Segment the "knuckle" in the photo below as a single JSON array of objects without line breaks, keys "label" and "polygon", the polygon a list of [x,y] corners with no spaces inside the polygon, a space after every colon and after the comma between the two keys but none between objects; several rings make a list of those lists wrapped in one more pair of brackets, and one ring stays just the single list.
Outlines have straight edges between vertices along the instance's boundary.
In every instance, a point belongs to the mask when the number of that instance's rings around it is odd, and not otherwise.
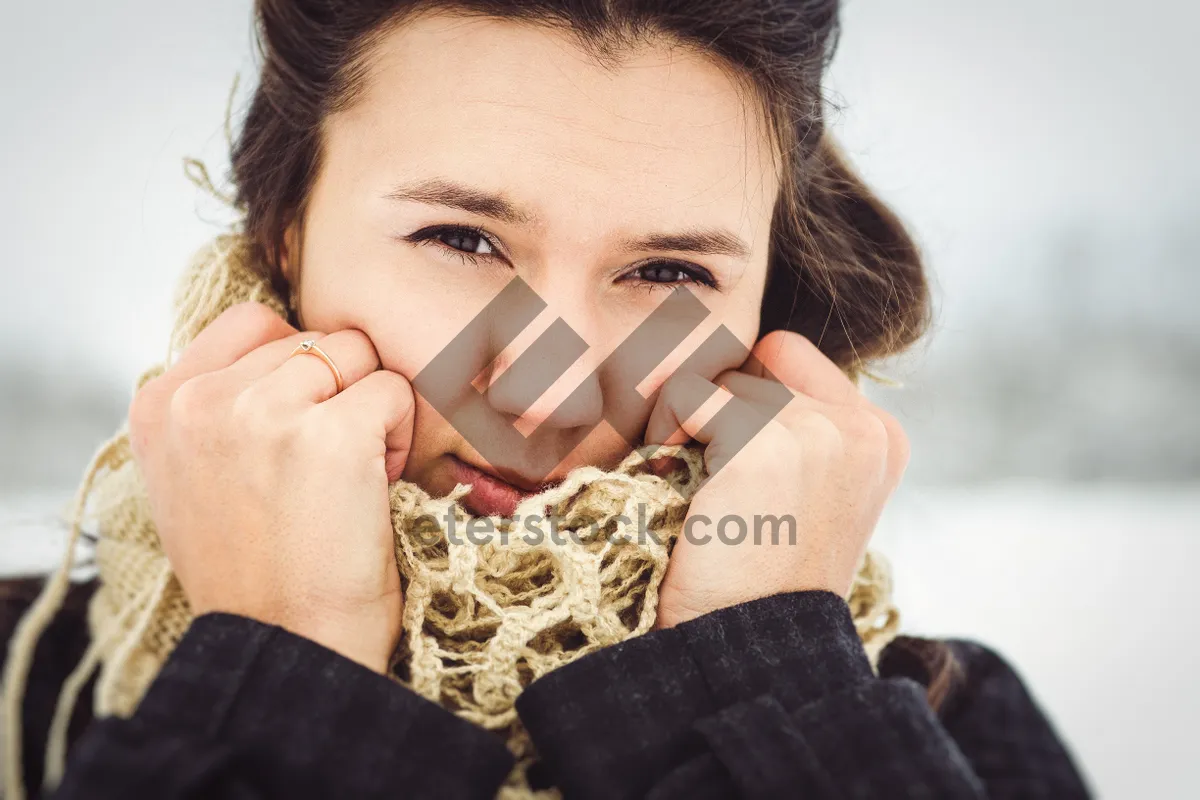
[{"label": "knuckle", "polygon": [[241,390],[234,399],[231,409],[231,418],[238,430],[247,435],[257,435],[272,438],[282,438],[288,427],[285,423],[286,415],[281,413],[280,402],[273,392],[264,388],[261,383],[254,383]]},{"label": "knuckle", "polygon": [[161,378],[156,378],[148,382],[136,391],[132,399],[129,411],[129,422],[131,431],[143,430],[149,427],[157,417],[159,408],[162,402],[163,382]]},{"label": "knuckle", "polygon": [[844,424],[846,432],[849,438],[860,446],[871,451],[886,451],[889,437],[887,428],[881,418],[869,408],[863,407],[855,407],[848,413]]},{"label": "knuckle", "polygon": [[290,326],[275,312],[263,303],[247,301],[232,306],[224,311],[218,319],[223,320],[223,324],[235,326],[249,337],[258,340],[273,339],[291,332]]},{"label": "knuckle", "polygon": [[359,439],[357,426],[352,416],[343,414],[332,413],[318,408],[305,415],[303,423],[299,426],[299,437],[305,452],[314,453],[318,452],[336,460],[347,456],[354,451],[353,445]]},{"label": "knuckle", "polygon": [[188,379],[177,388],[171,397],[169,414],[172,425],[184,430],[195,430],[205,428],[220,398],[218,381],[209,374],[205,374]]},{"label": "knuckle", "polygon": [[346,340],[346,344],[354,348],[370,353],[374,355],[376,351],[373,343],[369,337],[362,331],[357,329],[347,329],[341,332],[341,336]]},{"label": "knuckle", "polygon": [[792,349],[813,351],[817,349],[815,344],[808,338],[795,331],[779,329],[766,334],[760,341],[761,346],[766,350]]},{"label": "knuckle", "polygon": [[826,450],[840,449],[843,441],[843,433],[837,424],[829,417],[822,413],[814,411],[810,411],[801,416],[797,426],[805,441]]},{"label": "knuckle", "polygon": [[876,413],[887,431],[889,457],[893,465],[893,469],[897,475],[903,473],[909,462],[911,455],[911,442],[905,430],[898,420],[891,414],[885,411],[877,409]]},{"label": "knuckle", "polygon": [[794,436],[786,426],[776,419],[770,418],[764,418],[758,433],[754,438],[754,442],[762,442],[775,446],[784,447],[794,440]]},{"label": "knuckle", "polygon": [[894,415],[882,409],[874,408],[873,411],[876,416],[884,427],[888,435],[890,440],[907,440],[907,435],[903,427]]},{"label": "knuckle", "polygon": [[130,441],[135,457],[141,458],[144,454],[146,445],[154,438],[155,430],[160,423],[165,396],[168,389],[161,377],[150,380],[141,386],[135,393],[130,404],[128,421]]},{"label": "knuckle", "polygon": [[[786,403],[776,410],[773,417],[789,423],[798,422],[804,419],[805,415],[811,412],[811,407],[804,396],[789,389],[791,396]],[[780,399],[783,399],[781,394]]]},{"label": "knuckle", "polygon": [[412,386],[408,379],[398,373],[384,370],[375,373],[380,376],[379,380],[385,383],[389,392],[404,404],[411,404],[414,399],[414,394]]},{"label": "knuckle", "polygon": [[152,381],[163,377],[166,372],[166,366],[161,364],[152,367],[143,372],[139,377],[136,384],[135,390],[141,389]]},{"label": "knuckle", "polygon": [[802,459],[803,453],[803,448],[794,431],[774,418],[766,421],[755,437],[746,445],[747,449],[753,449],[760,455],[769,457],[772,462],[784,464],[798,463]]}]

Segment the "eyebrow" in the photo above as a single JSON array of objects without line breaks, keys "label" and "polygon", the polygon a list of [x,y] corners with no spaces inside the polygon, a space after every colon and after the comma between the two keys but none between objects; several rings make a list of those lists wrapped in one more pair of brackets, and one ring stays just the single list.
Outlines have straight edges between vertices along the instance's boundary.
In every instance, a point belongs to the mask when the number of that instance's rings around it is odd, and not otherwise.
[{"label": "eyebrow", "polygon": [[385,198],[398,201],[410,201],[447,206],[499,220],[514,225],[530,225],[537,221],[534,216],[522,211],[502,194],[483,191],[443,179],[428,179],[398,186],[386,194]]},{"label": "eyebrow", "polygon": [[[448,180],[434,178],[403,184],[392,189],[383,197],[397,201],[408,201],[452,207],[514,225],[532,226],[538,223],[537,216],[522,209],[502,194],[477,189]],[[747,243],[729,230],[710,228],[692,228],[680,232],[651,234],[624,242],[620,248],[625,252],[652,250],[689,252],[698,254],[723,255],[745,260],[750,259],[751,249]]]},{"label": "eyebrow", "polygon": [[622,247],[623,251],[630,252],[649,250],[677,251],[713,255],[725,255],[744,260],[749,260],[751,253],[749,246],[740,238],[729,231],[718,229],[702,229],[696,228],[677,233],[663,233],[653,234],[626,242]]}]

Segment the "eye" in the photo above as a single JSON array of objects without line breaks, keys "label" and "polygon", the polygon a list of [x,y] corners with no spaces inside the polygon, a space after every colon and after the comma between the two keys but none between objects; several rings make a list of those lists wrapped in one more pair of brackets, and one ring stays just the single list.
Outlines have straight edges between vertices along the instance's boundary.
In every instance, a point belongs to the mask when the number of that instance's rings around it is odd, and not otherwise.
[{"label": "eye", "polygon": [[715,288],[718,283],[709,271],[696,265],[670,261],[657,261],[638,266],[619,280],[626,281],[633,281],[645,284],[667,285],[685,283],[696,283]]},{"label": "eye", "polygon": [[488,234],[480,228],[454,225],[440,225],[425,228],[403,237],[407,242],[433,244],[462,258],[474,260],[493,257],[499,255],[499,249]]}]

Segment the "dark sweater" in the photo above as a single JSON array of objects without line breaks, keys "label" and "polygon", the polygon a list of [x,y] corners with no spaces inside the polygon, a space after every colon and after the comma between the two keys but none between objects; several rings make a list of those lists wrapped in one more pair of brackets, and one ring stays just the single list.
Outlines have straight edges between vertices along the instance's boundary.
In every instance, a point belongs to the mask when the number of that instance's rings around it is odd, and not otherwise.
[{"label": "dark sweater", "polygon": [[[974,643],[950,641],[962,675],[934,713],[926,699],[928,676],[907,639],[885,649],[878,678],[872,673],[844,600],[826,591],[777,595],[719,611],[593,653],[534,682],[516,702],[541,758],[531,775],[537,784],[559,786],[567,798],[1053,798],[1057,800],[1090,796],[1071,757],[1013,670],[998,655]],[[405,688],[309,640],[248,618],[211,613],[196,619],[131,719],[90,719],[90,686],[74,716],[68,769],[56,798],[492,798],[513,763],[499,735],[478,728]],[[58,689],[88,642],[83,612],[91,586],[74,586],[71,599],[39,646],[25,703],[26,785],[40,784],[45,737]],[[0,636],[5,643],[35,587],[9,583],[0,594]]]}]

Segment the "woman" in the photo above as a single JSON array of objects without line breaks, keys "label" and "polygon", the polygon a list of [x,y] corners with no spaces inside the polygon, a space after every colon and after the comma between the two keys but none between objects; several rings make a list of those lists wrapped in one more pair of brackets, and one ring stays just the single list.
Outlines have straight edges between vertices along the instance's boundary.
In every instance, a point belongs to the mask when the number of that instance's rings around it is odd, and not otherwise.
[{"label": "woman", "polygon": [[[233,153],[233,175],[258,263],[292,304],[288,322],[254,303],[234,307],[202,331],[171,368],[139,389],[130,412],[130,440],[162,545],[196,618],[130,719],[78,720],[60,797],[494,796],[513,763],[500,738],[383,677],[396,650],[405,602],[389,523],[388,483],[402,477],[439,496],[471,483],[462,503],[475,514],[504,516],[581,465],[613,467],[629,453],[631,435],[648,443],[698,442],[711,477],[690,500],[685,531],[722,519],[791,519],[801,536],[762,544],[711,536],[680,537],[659,590],[656,630],[593,653],[531,683],[515,704],[540,758],[529,783],[581,797],[1077,797],[1087,792],[1065,749],[1007,664],[979,645],[896,639],[873,670],[845,602],[872,531],[909,458],[898,422],[863,398],[852,379],[873,359],[902,350],[922,334],[929,310],[925,278],[914,246],[898,221],[847,168],[824,133],[820,82],[836,39],[836,1],[449,2],[258,0],[262,77]],[[583,349],[544,376],[503,379],[535,344],[488,329],[463,341],[482,312],[514,285],[532,290],[502,310],[525,322],[561,318],[554,340],[578,339]],[[43,641],[25,703],[27,740],[44,736],[55,686],[84,645],[80,623],[66,615]],[[673,343],[637,382],[612,355],[633,336]],[[452,372],[481,376],[475,393],[420,379],[453,346]],[[27,748],[26,782],[37,786],[42,764]],[[691,297],[703,311],[690,317],[669,301]]]}]

